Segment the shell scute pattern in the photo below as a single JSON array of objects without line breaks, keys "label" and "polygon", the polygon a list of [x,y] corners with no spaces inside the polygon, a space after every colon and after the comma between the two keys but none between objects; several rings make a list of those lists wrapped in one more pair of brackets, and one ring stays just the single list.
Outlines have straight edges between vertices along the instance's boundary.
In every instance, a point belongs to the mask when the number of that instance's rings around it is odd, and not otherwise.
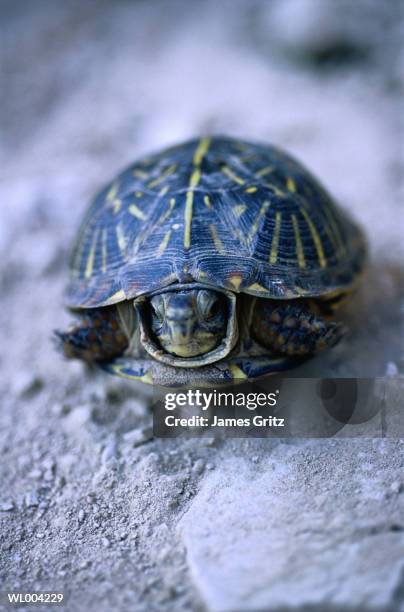
[{"label": "shell scute pattern", "polygon": [[124,171],[96,197],[82,225],[72,256],[72,278],[68,291],[68,304],[73,307],[98,306],[133,297],[173,282],[199,281],[264,297],[287,298],[305,295],[320,295],[351,284],[363,265],[365,246],[360,231],[335,204],[325,190],[304,167],[288,155],[273,147],[218,137],[189,141],[134,164]]}]

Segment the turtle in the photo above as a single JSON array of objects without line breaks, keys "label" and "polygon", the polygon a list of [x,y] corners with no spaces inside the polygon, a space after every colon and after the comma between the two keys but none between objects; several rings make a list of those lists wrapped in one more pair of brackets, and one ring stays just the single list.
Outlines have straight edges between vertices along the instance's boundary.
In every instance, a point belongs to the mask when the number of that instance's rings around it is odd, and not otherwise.
[{"label": "turtle", "polygon": [[63,355],[93,363],[118,376],[165,386],[223,383],[251,379],[291,368],[339,342],[346,330],[338,315],[338,308],[352,296],[365,266],[367,250],[365,235],[350,215],[339,206],[323,186],[300,162],[277,146],[218,135],[195,138],[137,160],[114,179],[96,196],[83,220],[71,253],[70,280],[66,293],[66,306],[78,319],[67,331],[55,331]]}]

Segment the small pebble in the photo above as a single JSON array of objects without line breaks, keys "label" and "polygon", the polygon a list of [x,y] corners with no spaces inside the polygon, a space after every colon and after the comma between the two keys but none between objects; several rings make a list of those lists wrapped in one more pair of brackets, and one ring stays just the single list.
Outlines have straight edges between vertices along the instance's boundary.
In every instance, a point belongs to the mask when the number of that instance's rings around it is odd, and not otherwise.
[{"label": "small pebble", "polygon": [[0,503],[0,511],[3,512],[8,512],[14,510],[14,502],[10,500]]},{"label": "small pebble", "polygon": [[33,469],[28,475],[29,478],[38,480],[39,479],[42,477],[42,472],[41,470],[36,468],[37,469]]},{"label": "small pebble", "polygon": [[36,536],[39,539],[43,539],[45,536],[46,535],[42,532],[38,532],[37,531]]},{"label": "small pebble", "polygon": [[201,459],[199,459],[193,464],[192,469],[192,471],[196,474],[201,474],[204,470],[205,466],[205,462]]},{"label": "small pebble", "polygon": [[147,428],[138,429],[132,430],[124,434],[123,438],[127,442],[131,444],[135,447],[147,442],[153,438],[153,433],[152,429],[147,427]]},{"label": "small pebble", "polygon": [[106,548],[110,547],[110,542],[108,538],[104,537],[103,537],[101,541],[103,546]]},{"label": "small pebble", "polygon": [[115,439],[110,439],[107,443],[102,452],[101,459],[103,464],[105,465],[115,461],[118,457],[118,453],[117,444]]},{"label": "small pebble", "polygon": [[206,466],[207,469],[209,470],[213,470],[215,467],[215,465],[211,463],[207,463]]},{"label": "small pebble", "polygon": [[390,490],[392,493],[399,494],[402,490],[402,483],[398,481],[394,481],[390,486]]},{"label": "small pebble", "polygon": [[37,494],[34,492],[30,492],[32,493],[28,493],[25,497],[25,505],[28,507],[35,507],[39,505],[39,500]]},{"label": "small pebble", "polygon": [[84,521],[85,517],[85,513],[83,509],[80,509],[79,513],[78,511],[78,520],[81,524]]},{"label": "small pebble", "polygon": [[390,378],[398,376],[399,371],[397,365],[393,362],[388,362],[386,368],[386,376]]},{"label": "small pebble", "polygon": [[43,467],[47,470],[49,471],[53,471],[56,465],[54,460],[53,459],[48,457],[42,463]]},{"label": "small pebble", "polygon": [[25,373],[21,373],[16,379],[14,386],[14,390],[17,395],[21,397],[25,397],[32,396],[39,392],[43,387],[44,384],[42,379],[38,375],[29,372]]}]

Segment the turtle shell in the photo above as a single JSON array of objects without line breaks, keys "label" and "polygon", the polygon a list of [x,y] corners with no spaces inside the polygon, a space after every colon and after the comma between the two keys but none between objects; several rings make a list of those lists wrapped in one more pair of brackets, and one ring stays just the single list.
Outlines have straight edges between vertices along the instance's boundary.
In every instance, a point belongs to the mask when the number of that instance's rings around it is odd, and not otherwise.
[{"label": "turtle shell", "polygon": [[315,178],[296,160],[275,147],[223,137],[213,137],[189,141],[138,161],[121,173],[97,195],[82,224],[71,258],[71,280],[67,293],[67,305],[73,308],[87,308],[111,304],[157,290],[173,283],[200,282],[225,289],[268,298],[283,299],[306,296],[321,296],[345,289],[353,283],[363,267],[366,249],[362,232],[336,204]]}]

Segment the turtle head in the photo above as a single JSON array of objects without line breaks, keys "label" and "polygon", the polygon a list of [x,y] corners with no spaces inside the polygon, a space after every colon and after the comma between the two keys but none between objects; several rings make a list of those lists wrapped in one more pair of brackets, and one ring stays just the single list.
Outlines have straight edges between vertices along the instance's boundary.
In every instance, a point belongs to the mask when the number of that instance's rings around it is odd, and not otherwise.
[{"label": "turtle head", "polygon": [[225,357],[234,347],[238,339],[238,329],[236,311],[236,297],[234,293],[223,289],[217,289],[197,283],[172,285],[150,296],[145,295],[135,299],[133,304],[138,316],[141,346],[158,361],[177,367],[198,367],[213,363]]},{"label": "turtle head", "polygon": [[152,334],[159,344],[166,352],[184,358],[194,357],[208,353],[218,346],[226,334],[228,319],[228,307],[226,298],[222,294],[210,289],[185,289],[176,291],[170,291],[156,295],[151,298],[150,326]]}]

